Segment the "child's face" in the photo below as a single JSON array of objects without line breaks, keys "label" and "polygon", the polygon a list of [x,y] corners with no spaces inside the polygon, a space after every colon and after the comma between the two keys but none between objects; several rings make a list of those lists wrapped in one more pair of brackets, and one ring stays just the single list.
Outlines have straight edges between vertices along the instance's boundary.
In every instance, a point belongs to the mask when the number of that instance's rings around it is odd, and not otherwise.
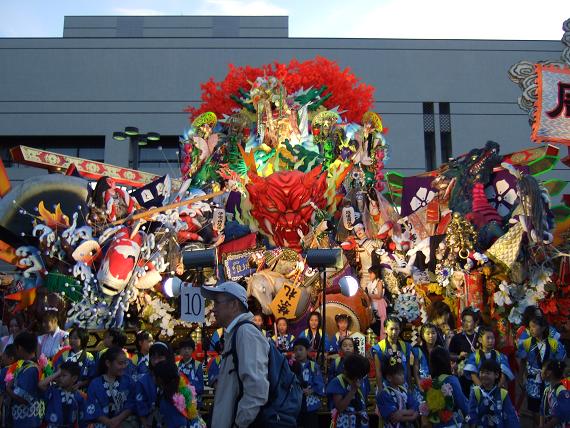
[{"label": "child's face", "polygon": [[3,353],[1,357],[1,362],[2,366],[8,366],[16,362],[16,358],[10,356],[4,353]]},{"label": "child's face", "polygon": [[181,348],[180,349],[180,355],[184,361],[190,359],[194,350],[190,347],[186,346]]},{"label": "child's face", "polygon": [[337,326],[339,331],[347,331],[348,327],[348,321],[344,319],[341,319],[337,321]]},{"label": "child's face", "polygon": [[294,347],[294,351],[295,359],[298,361],[303,362],[307,360],[308,356],[308,349],[301,345],[298,345]]},{"label": "child's face", "polygon": [[319,318],[315,315],[314,315],[310,317],[309,321],[309,325],[312,330],[316,330],[318,328],[319,322]]},{"label": "child's face", "polygon": [[119,354],[113,361],[107,362],[107,368],[108,368],[107,372],[110,376],[119,377],[123,375],[127,365],[127,360],[126,356],[123,351],[119,353]]},{"label": "child's face", "polygon": [[479,376],[482,386],[486,389],[491,389],[497,382],[500,376],[501,375],[493,371],[481,370],[479,374]]},{"label": "child's face", "polygon": [[491,332],[485,332],[480,338],[480,340],[483,350],[488,351],[494,349],[495,343],[495,337],[493,333]]},{"label": "child's face", "polygon": [[533,321],[531,321],[529,325],[530,335],[535,338],[540,339],[544,338],[543,337],[546,326],[542,326],[537,323]]},{"label": "child's face", "polygon": [[255,315],[253,318],[253,322],[261,329],[263,326],[263,317],[262,319],[261,315]]},{"label": "child's face", "polygon": [[386,378],[391,385],[396,386],[404,385],[405,380],[404,377],[404,373],[403,371],[399,371],[399,372],[386,376]]},{"label": "child's face", "polygon": [[18,345],[16,347],[16,353],[17,359],[26,359],[30,356],[29,355],[25,349]]},{"label": "child's face", "polygon": [[105,348],[109,348],[113,346],[113,338],[109,333],[105,333],[103,340],[103,343]]},{"label": "child's face", "polygon": [[400,326],[398,323],[394,322],[388,322],[386,327],[385,329],[386,335],[387,335],[390,342],[394,342],[397,341],[400,333]]},{"label": "child's face", "polygon": [[144,355],[148,354],[150,348],[152,344],[151,340],[149,339],[144,339],[140,341],[139,342],[140,352]]},{"label": "child's face", "polygon": [[155,354],[151,356],[150,357],[150,363],[153,367],[157,365],[159,363],[163,361],[166,361],[166,356],[158,354],[159,355]]},{"label": "child's face", "polygon": [[51,333],[55,332],[58,326],[57,320],[49,318],[50,319],[45,319],[42,324],[44,329],[47,333]]},{"label": "child's face", "polygon": [[374,280],[377,279],[376,274],[373,272],[369,272],[369,277],[372,282]]},{"label": "child's face", "polygon": [[426,344],[430,346],[431,346],[435,345],[437,338],[437,333],[435,329],[431,328],[426,328],[423,333],[423,339]]},{"label": "child's face", "polygon": [[354,353],[354,345],[352,340],[344,340],[341,345],[341,350],[345,356]]},{"label": "child's face", "polygon": [[468,333],[474,332],[473,331],[475,327],[475,323],[473,317],[470,315],[465,315],[462,320],[463,326],[463,330]]},{"label": "child's face", "polygon": [[75,331],[70,335],[69,340],[70,345],[75,352],[76,350],[76,352],[82,348],[81,345],[81,340],[76,332]]},{"label": "child's face", "polygon": [[59,377],[57,379],[57,383],[59,387],[65,390],[69,390],[70,389],[76,384],[78,379],[77,376],[73,376],[66,370],[61,370]]},{"label": "child's face", "polygon": [[284,320],[282,319],[278,321],[277,325],[277,329],[279,334],[283,335],[287,334],[287,327],[288,329],[287,322]]}]

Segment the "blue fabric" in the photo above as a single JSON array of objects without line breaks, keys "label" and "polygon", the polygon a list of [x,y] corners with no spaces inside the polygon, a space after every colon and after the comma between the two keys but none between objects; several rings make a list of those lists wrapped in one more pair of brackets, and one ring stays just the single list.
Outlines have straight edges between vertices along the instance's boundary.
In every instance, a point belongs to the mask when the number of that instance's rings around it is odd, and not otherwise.
[{"label": "blue fabric", "polygon": [[0,369],[0,394],[3,394],[5,391],[6,393],[6,386],[5,377],[7,373],[8,367],[3,367],[5,368]]},{"label": "blue fabric", "polygon": [[216,351],[216,347],[220,342],[221,339],[223,335],[224,329],[222,328],[218,328],[213,334],[210,340],[210,344],[209,349],[211,351]]},{"label": "blue fabric", "polygon": [[553,386],[548,386],[545,390],[543,396],[541,408],[541,415],[545,416],[547,423],[550,418],[555,417],[559,420],[560,423],[570,423],[570,391],[560,385],[555,385]]},{"label": "blue fabric", "polygon": [[14,394],[27,401],[27,404],[19,404],[15,402],[12,403],[12,418],[15,426],[20,427],[39,427],[42,421],[45,411],[45,404],[41,397],[41,394],[38,388],[39,374],[39,370],[36,364],[30,361],[25,361],[20,370],[16,372],[14,379],[13,390]]},{"label": "blue fabric", "polygon": [[145,417],[152,413],[153,409],[156,405],[157,399],[157,388],[154,379],[150,373],[148,373],[141,376],[135,384],[135,406],[137,415],[141,417]]},{"label": "blue fabric", "polygon": [[287,334],[287,335],[276,337],[278,336],[274,335],[273,334],[272,339],[280,351],[285,352],[292,351],[293,347],[293,343],[295,339],[295,336],[291,334]]},{"label": "blue fabric", "polygon": [[[471,392],[469,400],[469,408],[468,423],[479,428],[516,428],[520,427],[520,423],[508,394],[506,394],[504,400],[502,400],[500,388],[495,387],[490,391],[485,391],[477,386],[474,386]],[[482,393],[480,400],[477,400],[474,390],[477,387]]]},{"label": "blue fabric", "polygon": [[[402,364],[404,368],[404,373],[406,381],[409,379],[409,365],[411,354],[411,345],[407,342],[402,341],[398,341],[397,345],[397,349],[395,356],[400,359]],[[392,348],[387,339],[383,339],[380,341],[371,348],[371,352],[373,356],[377,356],[379,360],[382,368],[385,359],[393,356],[393,352]],[[383,379],[383,383],[387,383],[385,379]]]},{"label": "blue fabric", "polygon": [[126,410],[136,411],[135,398],[135,385],[130,376],[126,374],[117,379],[117,386],[113,385],[108,385],[109,391],[117,397],[112,401],[107,392],[103,376],[99,376],[93,379],[88,388],[88,398],[86,404],[85,416],[87,421],[95,421],[101,416],[105,416],[111,418],[118,415]]},{"label": "blue fabric", "polygon": [[323,377],[319,365],[311,361],[307,361],[304,363],[300,363],[301,368],[302,386],[309,387],[313,390],[313,394],[308,396],[303,394],[303,399],[308,413],[319,410],[322,404],[321,399],[325,394],[325,387]]},{"label": "blue fabric", "polygon": [[[97,368],[95,358],[92,354],[84,350],[83,349],[83,353],[85,353],[85,357],[77,360],[81,370],[80,377],[80,381],[90,380],[97,375]],[[71,351],[64,351],[61,355],[54,363],[54,370],[57,370],[62,364],[70,359]]]},{"label": "blue fabric", "polygon": [[[336,377],[343,374],[344,368],[344,359],[339,356],[335,356],[334,358],[330,360],[330,363],[328,371],[328,382],[330,382]],[[369,395],[371,388],[370,383],[368,375],[361,380],[360,386],[362,390],[365,397]],[[333,409],[332,408],[332,403],[329,403],[329,408]]]},{"label": "blue fabric", "polygon": [[67,392],[56,386],[50,386],[45,393],[46,409],[44,420],[46,424],[69,427],[74,427],[76,423],[80,427],[86,426],[84,419],[84,411],[85,401],[82,395],[78,391]]},{"label": "blue fabric", "polygon": [[179,361],[178,366],[179,372],[184,374],[188,379],[196,391],[198,404],[201,404],[202,399],[202,395],[204,391],[204,375],[203,367],[201,362],[191,359],[187,362]]},{"label": "blue fabric", "polygon": [[159,411],[164,428],[198,428],[203,426],[200,417],[190,420],[186,419],[176,408],[171,401],[166,399],[164,397],[160,399],[159,406]]},{"label": "blue fabric", "polygon": [[[517,357],[526,361],[527,380],[525,386],[528,396],[537,399],[541,399],[544,388],[544,382],[541,374],[543,361],[551,360],[563,361],[566,356],[565,348],[560,342],[552,338],[549,338],[543,342],[539,342],[535,339],[530,337],[522,341],[519,341],[517,352]],[[539,345],[544,347],[544,359],[541,355]]]},{"label": "blue fabric", "polygon": [[[337,347],[335,341],[331,341],[328,335],[324,334],[324,340],[325,352],[337,352]],[[310,343],[313,343],[314,338],[311,329],[306,329],[300,333],[299,338],[304,338],[308,339]],[[316,349],[312,346],[310,350],[313,351],[318,351],[318,343],[315,343]],[[323,337],[323,333],[320,328],[318,331],[318,336]]]},{"label": "blue fabric", "polygon": [[514,379],[514,375],[511,369],[506,356],[497,351],[494,351],[488,355],[484,355],[483,350],[477,350],[479,351],[470,354],[467,359],[465,364],[464,371],[464,376],[470,379],[472,374],[479,375],[479,370],[484,358],[491,358],[493,353],[494,352],[495,357],[501,368],[501,372],[505,375],[508,380],[510,381]]},{"label": "blue fabric", "polygon": [[221,361],[221,356],[216,356],[213,360],[209,365],[207,370],[208,376],[208,386],[213,387],[217,379],[217,377],[219,373]]},{"label": "blue fabric", "polygon": [[[346,409],[342,412],[338,412],[336,423],[337,428],[366,428],[369,426],[368,421],[368,417],[366,409],[366,396],[363,391],[359,388],[354,398]],[[343,397],[350,391],[350,383],[344,380],[343,374],[333,378],[326,388],[326,392],[329,402],[334,404],[333,395],[339,395]]]},{"label": "blue fabric", "polygon": [[[531,337],[529,328],[525,328],[520,334],[517,340],[517,345],[528,338]],[[549,328],[549,337],[550,337],[559,341],[561,336],[560,334],[555,327],[551,326]]]},{"label": "blue fabric", "polygon": [[412,426],[412,424],[399,423],[395,422],[395,423],[390,422],[390,418],[397,410],[418,410],[419,405],[413,393],[408,392],[406,388],[402,386],[393,387],[388,382],[386,385],[382,390],[382,391],[376,394],[376,401],[380,414],[384,420],[386,428]]}]

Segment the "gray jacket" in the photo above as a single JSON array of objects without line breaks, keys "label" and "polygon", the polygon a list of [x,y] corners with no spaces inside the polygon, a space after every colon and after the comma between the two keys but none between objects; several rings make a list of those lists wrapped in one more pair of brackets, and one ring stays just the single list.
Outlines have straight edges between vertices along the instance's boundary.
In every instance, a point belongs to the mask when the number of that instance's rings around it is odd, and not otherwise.
[{"label": "gray jacket", "polygon": [[[237,330],[236,343],[239,366],[239,376],[243,384],[243,395],[237,406],[237,413],[235,417],[235,425],[241,428],[249,426],[255,419],[261,407],[267,402],[269,389],[268,372],[268,364],[269,344],[267,340],[255,326],[250,324],[244,324]],[[233,358],[230,353],[233,334],[235,333],[235,325],[240,321],[253,319],[252,313],[248,312],[238,316],[235,323],[225,332],[223,356],[220,367],[214,401],[214,409],[212,419],[212,428],[231,428],[234,423],[234,406],[239,393],[239,385],[234,366]]]}]

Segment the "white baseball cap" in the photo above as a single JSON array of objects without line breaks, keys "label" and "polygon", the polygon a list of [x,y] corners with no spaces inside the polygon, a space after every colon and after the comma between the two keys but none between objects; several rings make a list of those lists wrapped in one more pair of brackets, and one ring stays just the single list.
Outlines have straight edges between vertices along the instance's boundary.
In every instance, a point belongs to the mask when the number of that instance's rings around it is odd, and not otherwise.
[{"label": "white baseball cap", "polygon": [[227,281],[213,286],[201,286],[201,293],[203,297],[208,299],[213,300],[217,294],[224,293],[229,294],[236,298],[243,304],[246,309],[248,309],[247,298],[247,294],[245,288],[241,285],[236,282],[232,281]]}]

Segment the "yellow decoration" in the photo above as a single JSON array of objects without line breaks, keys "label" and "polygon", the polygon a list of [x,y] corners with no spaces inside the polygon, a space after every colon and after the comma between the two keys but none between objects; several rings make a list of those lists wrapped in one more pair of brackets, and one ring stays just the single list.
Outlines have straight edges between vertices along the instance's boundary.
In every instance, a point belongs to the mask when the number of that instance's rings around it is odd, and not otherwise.
[{"label": "yellow decoration", "polygon": [[209,126],[213,127],[216,125],[217,121],[217,117],[215,113],[211,112],[205,112],[197,117],[192,123],[192,126],[197,129],[206,124],[211,125]]},{"label": "yellow decoration", "polygon": [[426,396],[426,401],[431,412],[436,412],[445,409],[445,397],[440,389],[431,388],[427,391]]},{"label": "yellow decoration", "polygon": [[277,294],[270,305],[271,310],[276,318],[283,317],[287,319],[294,319],[296,316],[296,311],[300,301],[301,293],[300,289],[290,284],[285,284]]}]

